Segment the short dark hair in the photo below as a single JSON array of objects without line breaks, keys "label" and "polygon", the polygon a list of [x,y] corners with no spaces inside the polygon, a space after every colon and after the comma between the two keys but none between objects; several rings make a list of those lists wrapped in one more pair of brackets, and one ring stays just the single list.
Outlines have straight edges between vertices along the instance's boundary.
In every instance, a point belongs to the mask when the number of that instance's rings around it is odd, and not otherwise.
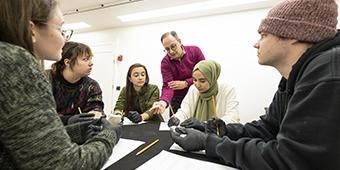
[{"label": "short dark hair", "polygon": [[171,35],[177,39],[179,39],[179,38],[176,32],[175,31],[172,31],[164,33],[161,37],[161,41],[163,44],[163,39],[169,36],[170,35]]},{"label": "short dark hair", "polygon": [[62,59],[56,62],[51,66],[52,70],[52,74],[60,73],[64,70],[66,66],[64,62],[65,59],[69,59],[71,68],[74,66],[76,61],[77,57],[84,54],[89,56],[93,56],[93,54],[89,46],[85,44],[76,42],[69,41],[67,42],[66,42],[62,49]]}]

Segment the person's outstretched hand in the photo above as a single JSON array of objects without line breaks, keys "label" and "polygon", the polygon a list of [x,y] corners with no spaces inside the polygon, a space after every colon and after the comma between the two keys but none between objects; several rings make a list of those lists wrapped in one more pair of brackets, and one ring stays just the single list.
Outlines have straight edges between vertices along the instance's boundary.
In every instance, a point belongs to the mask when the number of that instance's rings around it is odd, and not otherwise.
[{"label": "person's outstretched hand", "polygon": [[180,122],[180,121],[177,117],[173,116],[168,120],[168,127],[174,126],[178,126]]},{"label": "person's outstretched hand", "polygon": [[175,143],[176,143],[184,149],[184,150],[189,151],[194,151],[205,150],[205,147],[207,136],[208,135],[198,130],[192,128],[176,127],[170,131],[172,139],[173,139]]},{"label": "person's outstretched hand", "polygon": [[142,116],[136,111],[129,111],[126,117],[131,121],[134,123],[138,123],[142,121]]},{"label": "person's outstretched hand", "polygon": [[[221,137],[227,135],[227,130],[225,122],[223,120],[216,118],[211,118],[213,119],[209,119],[207,122],[206,130],[208,133],[212,133],[216,134]],[[218,133],[217,131],[218,129]]]},{"label": "person's outstretched hand", "polygon": [[157,102],[154,102],[152,106],[149,110],[150,111],[154,113],[155,114],[162,114],[164,112],[167,105],[168,104],[164,101],[161,100]]},{"label": "person's outstretched hand", "polygon": [[72,141],[78,144],[82,144],[88,140],[89,139],[98,134],[102,129],[103,128],[99,125],[96,125],[96,121],[98,120],[92,120],[88,121],[84,121],[71,124],[67,125],[65,125],[65,128],[67,132],[71,138]]},{"label": "person's outstretched hand", "polygon": [[168,82],[168,87],[174,90],[180,90],[184,89],[188,87],[188,83],[185,81],[175,80],[177,81],[172,81]]},{"label": "person's outstretched hand", "polygon": [[121,123],[114,125],[111,124],[107,119],[103,118],[101,120],[101,125],[103,126],[103,130],[107,129],[111,130],[115,132],[117,137],[115,140],[115,144],[118,143],[119,140],[121,136],[122,132],[122,125]]},{"label": "person's outstretched hand", "polygon": [[180,126],[187,128],[193,128],[199,130],[203,132],[205,132],[205,125],[201,122],[195,118],[193,117],[191,118],[190,118],[181,123]]},{"label": "person's outstretched hand", "polygon": [[111,124],[115,125],[123,122],[123,118],[124,119],[122,115],[116,114],[110,114],[108,118],[108,120]]}]

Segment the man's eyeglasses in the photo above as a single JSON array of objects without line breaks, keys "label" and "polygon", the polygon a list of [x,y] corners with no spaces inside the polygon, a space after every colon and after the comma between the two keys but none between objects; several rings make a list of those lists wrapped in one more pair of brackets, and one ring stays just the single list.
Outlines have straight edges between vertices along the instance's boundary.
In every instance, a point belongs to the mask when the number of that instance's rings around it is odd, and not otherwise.
[{"label": "man's eyeglasses", "polygon": [[178,43],[173,43],[175,44],[171,44],[169,49],[169,47],[168,47],[163,50],[164,52],[169,53],[171,48],[172,51],[176,50],[178,45],[176,44]]},{"label": "man's eyeglasses", "polygon": [[61,32],[62,35],[65,39],[65,41],[71,40],[70,39],[72,36],[74,31],[70,29],[66,29],[68,30],[62,28],[60,25],[49,23],[38,23],[41,24],[48,26],[52,26]]}]

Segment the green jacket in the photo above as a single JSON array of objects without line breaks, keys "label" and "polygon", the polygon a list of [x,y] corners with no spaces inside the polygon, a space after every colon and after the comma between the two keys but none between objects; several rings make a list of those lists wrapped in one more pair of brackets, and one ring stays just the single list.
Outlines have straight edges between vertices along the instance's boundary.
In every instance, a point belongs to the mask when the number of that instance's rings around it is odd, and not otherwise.
[{"label": "green jacket", "polygon": [[[159,121],[158,117],[154,116],[154,114],[153,113],[148,111],[152,106],[154,102],[159,101],[159,90],[157,86],[156,85],[148,84],[147,86],[142,88],[142,90],[138,93],[135,95],[133,103],[131,103],[133,110],[137,111],[141,114],[143,113],[147,113],[150,117],[149,121],[150,120],[154,120]],[[124,106],[126,98],[126,87],[124,87],[121,91],[115,106],[114,110],[115,114],[124,114]]]},{"label": "green jacket", "polygon": [[0,165],[1,169],[59,169],[63,170],[74,169],[100,169],[111,154],[117,134],[114,131],[104,130],[81,145],[76,144],[74,137],[69,135],[57,114],[51,86],[45,74],[38,64],[37,60],[26,50],[20,47],[5,43],[0,41],[0,104]]}]

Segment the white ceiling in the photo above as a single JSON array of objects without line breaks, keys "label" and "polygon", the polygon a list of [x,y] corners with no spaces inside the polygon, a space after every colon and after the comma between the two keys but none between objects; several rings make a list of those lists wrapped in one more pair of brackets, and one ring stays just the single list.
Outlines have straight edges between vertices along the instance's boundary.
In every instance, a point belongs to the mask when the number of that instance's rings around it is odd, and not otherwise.
[{"label": "white ceiling", "polygon": [[[242,5],[230,7],[225,7],[203,12],[194,12],[186,14],[177,15],[157,18],[140,21],[130,22],[124,23],[119,20],[116,16],[138,12],[142,12],[150,10],[164,8],[198,2],[207,1],[205,0],[59,0],[60,6],[64,14],[64,18],[66,23],[85,22],[91,25],[93,27],[77,30],[77,32],[87,32],[118,27],[122,27],[141,24],[145,24],[186,18],[233,12],[252,9],[265,8],[272,6],[280,0],[268,0],[264,2],[257,3],[253,3],[249,5]],[[104,7],[101,7],[103,3]],[[78,12],[75,11],[78,9]]]}]

